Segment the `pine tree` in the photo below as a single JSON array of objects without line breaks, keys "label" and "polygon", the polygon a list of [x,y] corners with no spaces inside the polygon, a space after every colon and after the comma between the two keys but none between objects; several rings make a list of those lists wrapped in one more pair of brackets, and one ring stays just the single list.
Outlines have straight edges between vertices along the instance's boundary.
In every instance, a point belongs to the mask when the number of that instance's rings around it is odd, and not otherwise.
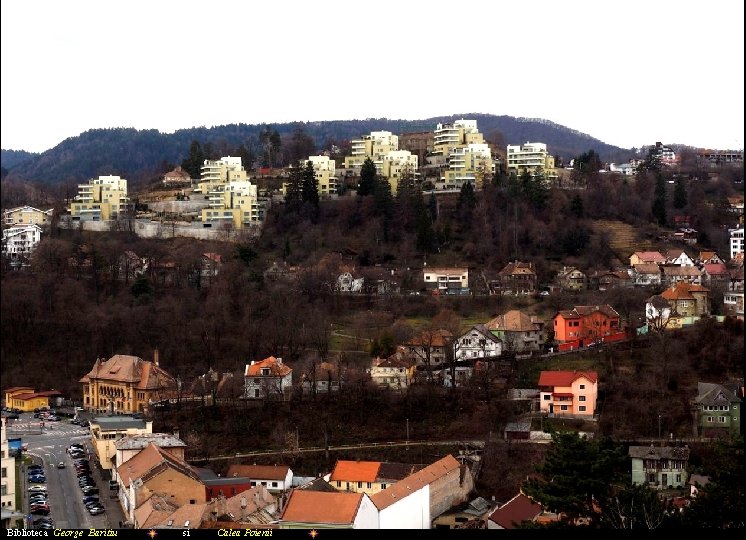
[{"label": "pine tree", "polygon": [[205,155],[199,142],[194,139],[191,143],[188,156],[182,162],[181,167],[190,174],[190,178],[197,179],[201,178],[201,169],[205,159]]},{"label": "pine tree", "polygon": [[302,173],[302,201],[305,203],[309,203],[313,208],[318,209],[319,205],[318,182],[312,161],[308,161]]},{"label": "pine tree", "polygon": [[675,184],[673,196],[673,204],[674,208],[679,209],[683,209],[687,204],[687,194],[685,182],[683,178],[679,177]]},{"label": "pine tree", "polygon": [[298,166],[291,168],[286,188],[285,201],[287,211],[294,213],[299,211],[303,202],[303,181],[304,169]]},{"label": "pine tree", "polygon": [[367,158],[362,165],[360,175],[360,181],[358,189],[358,195],[361,196],[374,195],[377,173],[375,165],[371,158]]}]

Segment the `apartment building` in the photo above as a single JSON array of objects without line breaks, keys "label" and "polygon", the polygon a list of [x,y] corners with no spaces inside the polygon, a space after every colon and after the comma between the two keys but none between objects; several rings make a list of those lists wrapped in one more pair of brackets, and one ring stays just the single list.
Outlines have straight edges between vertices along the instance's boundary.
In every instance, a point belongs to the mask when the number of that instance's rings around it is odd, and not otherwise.
[{"label": "apartment building", "polygon": [[73,221],[104,221],[116,219],[120,214],[128,208],[129,202],[127,187],[127,180],[113,175],[109,175],[90,180],[87,184],[78,184],[78,194],[74,199],[69,208],[70,215]]},{"label": "apartment building", "polygon": [[509,173],[514,172],[517,176],[527,171],[533,175],[541,169],[547,179],[556,178],[555,163],[554,157],[549,154],[547,148],[546,144],[538,142],[527,142],[522,145],[507,145],[507,168]]},{"label": "apartment building", "polygon": [[49,225],[53,211],[52,209],[46,210],[40,210],[27,205],[26,206],[18,207],[3,211],[3,226],[47,225]]},{"label": "apartment building", "polygon": [[211,190],[205,195],[209,202],[208,207],[202,209],[201,214],[202,223],[204,228],[226,226],[231,228],[240,229],[248,224],[263,221],[264,217],[264,205],[259,201],[257,187],[248,180],[237,180],[219,184],[211,184]]},{"label": "apartment building", "polygon": [[738,253],[743,253],[744,249],[744,230],[743,226],[738,228],[729,230],[730,236],[730,258],[734,259]]},{"label": "apartment building", "polygon": [[485,143],[471,143],[466,146],[454,147],[448,155],[447,166],[441,174],[440,181],[436,186],[437,189],[460,189],[466,182],[470,183],[477,189],[481,189],[486,181],[491,178],[495,171],[495,166],[489,146]]},{"label": "apartment building", "polygon": [[407,150],[393,150],[382,156],[380,163],[376,162],[376,167],[380,176],[388,180],[392,193],[396,194],[399,186],[399,181],[406,176],[417,176],[419,161],[418,156],[413,154]]},{"label": "apartment building", "polygon": [[430,163],[434,165],[446,165],[448,158],[453,150],[460,148],[467,147],[472,144],[485,144],[484,136],[479,132],[476,120],[459,119],[453,122],[437,124],[434,134],[433,145]]},{"label": "apartment building", "polygon": [[370,158],[375,162],[381,162],[384,156],[390,152],[398,150],[398,136],[395,135],[388,131],[375,131],[358,139],[351,140],[351,155],[344,158],[344,169],[354,169],[358,171],[366,159]]}]

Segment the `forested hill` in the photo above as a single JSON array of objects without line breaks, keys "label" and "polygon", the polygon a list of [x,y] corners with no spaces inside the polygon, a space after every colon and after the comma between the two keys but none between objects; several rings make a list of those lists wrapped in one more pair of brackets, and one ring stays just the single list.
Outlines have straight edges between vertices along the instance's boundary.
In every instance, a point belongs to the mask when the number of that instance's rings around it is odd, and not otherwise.
[{"label": "forested hill", "polygon": [[138,130],[131,128],[93,129],[65,140],[53,148],[40,154],[17,151],[1,150],[0,161],[1,166],[20,178],[52,185],[64,182],[80,182],[104,174],[116,174],[136,182],[162,174],[164,167],[180,163],[187,156],[191,142],[195,140],[203,144],[210,143],[217,152],[244,145],[248,148],[257,147],[261,131],[270,128],[284,139],[300,128],[313,139],[319,151],[332,142],[348,141],[374,131],[384,130],[397,134],[410,132],[433,131],[437,123],[464,118],[477,120],[479,129],[488,140],[499,145],[524,143],[528,141],[547,143],[550,153],[568,160],[593,148],[604,160],[619,161],[628,158],[629,152],[572,129],[544,120],[482,114],[467,113],[456,115],[417,120],[376,119],[287,123],[277,124],[233,124],[209,128],[201,127],[178,130],[172,134],[151,130]]}]

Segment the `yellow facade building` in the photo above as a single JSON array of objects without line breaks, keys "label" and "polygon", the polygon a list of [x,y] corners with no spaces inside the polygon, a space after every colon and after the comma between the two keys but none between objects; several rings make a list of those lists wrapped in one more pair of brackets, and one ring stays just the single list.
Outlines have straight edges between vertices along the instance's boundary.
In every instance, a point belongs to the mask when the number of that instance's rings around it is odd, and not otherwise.
[{"label": "yellow facade building", "polygon": [[3,226],[9,226],[28,225],[32,224],[41,226],[49,224],[52,216],[53,210],[40,210],[30,206],[23,206],[3,211]]},{"label": "yellow facade building", "polygon": [[541,170],[548,181],[558,178],[555,168],[555,158],[548,153],[546,144],[526,142],[524,145],[507,145],[507,168],[509,173],[514,172],[517,176],[527,171],[533,175]]},{"label": "yellow facade building", "polygon": [[14,387],[5,390],[5,407],[18,409],[24,412],[28,412],[33,411],[38,408],[48,408],[53,404],[49,400],[63,395],[59,391],[53,390],[37,392],[31,387]]},{"label": "yellow facade building", "polygon": [[129,201],[127,189],[127,180],[123,179],[118,176],[109,175],[90,180],[87,184],[78,184],[78,194],[70,206],[69,211],[73,221],[103,221],[115,219],[128,207]]}]

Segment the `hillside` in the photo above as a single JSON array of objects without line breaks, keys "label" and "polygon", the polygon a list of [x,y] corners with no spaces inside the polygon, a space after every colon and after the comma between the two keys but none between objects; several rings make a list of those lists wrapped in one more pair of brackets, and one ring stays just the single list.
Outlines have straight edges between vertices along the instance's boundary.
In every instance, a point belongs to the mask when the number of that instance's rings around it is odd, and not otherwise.
[{"label": "hillside", "polygon": [[[135,182],[156,176],[161,173],[164,166],[180,163],[186,157],[191,142],[210,143],[218,152],[244,145],[257,148],[259,135],[265,124],[232,124],[212,128],[200,127],[178,130],[172,134],[129,128],[95,129],[67,139],[55,147],[40,154],[4,150],[0,151],[0,164],[18,177],[51,185],[66,182],[79,182],[104,174],[117,174]],[[419,120],[376,119],[287,123],[270,125],[284,138],[288,138],[299,126],[312,138],[318,149],[322,148],[330,141],[347,141],[376,130],[384,130],[399,134],[409,132],[432,131],[438,123],[463,118],[476,119],[480,130],[488,140],[497,141],[501,144],[518,144],[528,141],[546,142],[551,153],[569,159],[593,148],[604,160],[619,160],[628,157],[629,151],[605,143],[590,136],[546,120],[467,113]]]}]

